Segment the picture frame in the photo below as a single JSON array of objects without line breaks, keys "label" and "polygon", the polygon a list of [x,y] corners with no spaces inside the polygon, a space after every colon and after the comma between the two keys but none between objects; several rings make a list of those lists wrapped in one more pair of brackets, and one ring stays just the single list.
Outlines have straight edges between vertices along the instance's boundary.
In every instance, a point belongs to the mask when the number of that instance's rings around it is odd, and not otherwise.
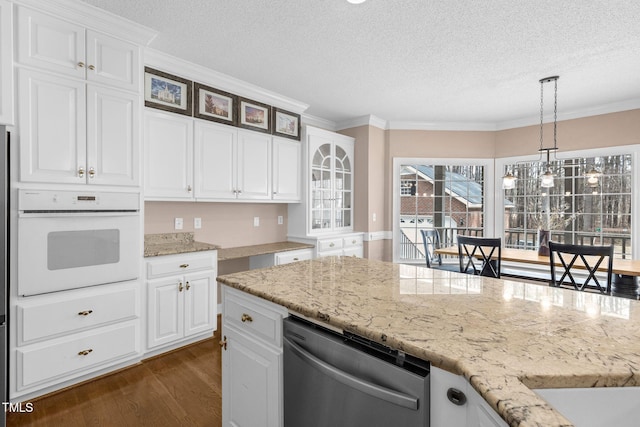
[{"label": "picture frame", "polygon": [[144,100],[145,106],[179,114],[190,116],[192,115],[192,81],[158,70],[149,67],[145,67],[144,84]]},{"label": "picture frame", "polygon": [[236,125],[237,117],[236,107],[237,101],[237,96],[227,92],[208,86],[194,82],[194,117],[217,122],[234,126]]},{"label": "picture frame", "polygon": [[273,135],[289,138],[296,140],[300,140],[301,136],[300,130],[301,128],[300,121],[301,115],[287,111],[276,107],[272,107],[272,119]]},{"label": "picture frame", "polygon": [[237,126],[243,128],[271,134],[271,107],[266,104],[251,100],[246,98],[238,97],[238,105]]}]

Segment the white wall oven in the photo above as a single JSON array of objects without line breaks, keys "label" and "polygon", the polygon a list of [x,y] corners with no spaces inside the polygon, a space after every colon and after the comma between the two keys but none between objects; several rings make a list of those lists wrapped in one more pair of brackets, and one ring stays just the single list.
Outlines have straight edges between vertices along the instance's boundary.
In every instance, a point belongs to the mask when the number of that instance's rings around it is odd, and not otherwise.
[{"label": "white wall oven", "polygon": [[57,191],[21,189],[18,196],[18,295],[26,296],[136,279],[139,275],[140,256],[140,230],[139,193]]}]

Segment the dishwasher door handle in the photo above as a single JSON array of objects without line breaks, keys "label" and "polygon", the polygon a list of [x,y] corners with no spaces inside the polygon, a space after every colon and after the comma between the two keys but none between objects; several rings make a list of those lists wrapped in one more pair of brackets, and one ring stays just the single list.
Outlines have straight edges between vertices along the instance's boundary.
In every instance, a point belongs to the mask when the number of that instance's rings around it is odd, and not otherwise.
[{"label": "dishwasher door handle", "polygon": [[313,355],[284,336],[284,341],[299,358],[316,368],[329,377],[347,386],[374,397],[379,398],[393,404],[413,410],[418,410],[418,398],[381,386],[371,383],[345,372]]}]

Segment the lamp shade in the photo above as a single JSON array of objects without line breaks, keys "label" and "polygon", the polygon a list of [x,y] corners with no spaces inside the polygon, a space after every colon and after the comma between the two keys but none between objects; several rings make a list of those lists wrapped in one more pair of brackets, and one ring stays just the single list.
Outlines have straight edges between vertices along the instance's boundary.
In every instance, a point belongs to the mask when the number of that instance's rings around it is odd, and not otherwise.
[{"label": "lamp shade", "polygon": [[507,172],[507,173],[502,179],[502,188],[505,189],[514,189],[515,187],[515,182],[516,178],[515,177],[511,172]]},{"label": "lamp shade", "polygon": [[541,187],[545,188],[549,188],[554,187],[554,176],[550,169],[547,169],[543,175],[541,177]]}]

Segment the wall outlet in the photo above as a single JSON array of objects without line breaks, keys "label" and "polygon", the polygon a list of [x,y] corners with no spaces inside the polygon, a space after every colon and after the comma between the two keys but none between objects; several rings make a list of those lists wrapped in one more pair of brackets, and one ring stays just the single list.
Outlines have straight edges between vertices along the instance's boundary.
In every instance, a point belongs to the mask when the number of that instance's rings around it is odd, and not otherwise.
[{"label": "wall outlet", "polygon": [[194,218],[194,229],[201,229],[202,227],[202,222],[201,218]]},{"label": "wall outlet", "polygon": [[373,213],[372,216],[372,221],[375,222],[376,222],[377,218],[377,217],[376,213]]},{"label": "wall outlet", "polygon": [[182,230],[183,228],[183,218],[175,218],[174,221],[174,226],[175,230]]},{"label": "wall outlet", "polygon": [[283,215],[282,217],[281,215],[277,217],[277,221],[278,225],[282,225],[283,223]]},{"label": "wall outlet", "polygon": [[258,227],[259,225],[259,217],[254,217],[254,227]]}]

